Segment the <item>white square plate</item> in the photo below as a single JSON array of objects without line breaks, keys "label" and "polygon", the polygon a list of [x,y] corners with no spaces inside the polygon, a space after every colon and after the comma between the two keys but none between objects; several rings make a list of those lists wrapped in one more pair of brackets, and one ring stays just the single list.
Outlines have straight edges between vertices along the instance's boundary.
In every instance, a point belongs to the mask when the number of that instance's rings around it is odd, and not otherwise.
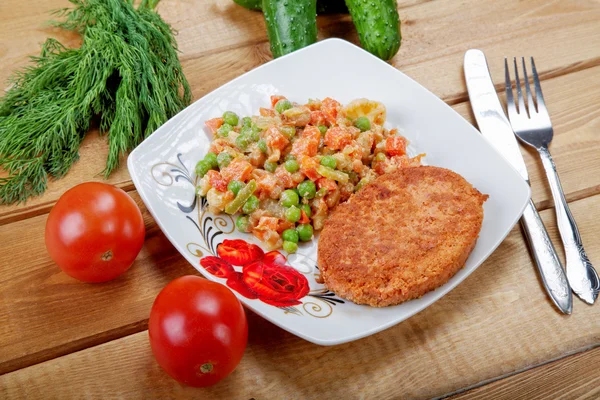
[{"label": "white square plate", "polygon": [[399,127],[414,149],[427,154],[427,164],[448,168],[462,175],[480,191],[490,196],[484,207],[485,216],[478,241],[464,268],[444,285],[420,298],[395,306],[383,308],[356,305],[338,298],[315,282],[317,241],[301,245],[297,254],[290,257],[287,262],[308,279],[310,292],[292,307],[277,307],[256,299],[248,299],[233,291],[245,305],[274,324],[309,341],[323,345],[333,345],[358,339],[395,325],[427,307],[450,291],[476,269],[498,246],[518,220],[530,196],[530,188],[497,151],[465,120],[445,103],[423,87],[396,69],[359,48],[343,40],[329,39],[270,62],[237,78],[192,104],[162,126],[131,153],[128,159],[128,168],[134,183],[147,207],[167,237],[185,258],[208,279],[225,284],[225,280],[210,274],[199,263],[201,258],[214,253],[218,244],[225,239],[242,239],[260,245],[253,236],[235,231],[232,218],[226,215],[213,216],[201,209],[203,202],[196,199],[194,188],[196,164],[209,150],[210,136],[203,122],[230,109],[240,115],[257,115],[259,107],[268,107],[270,95],[281,94],[301,104],[312,98],[332,97],[344,104],[354,99],[364,97],[382,102],[387,107],[387,120],[390,127]]}]

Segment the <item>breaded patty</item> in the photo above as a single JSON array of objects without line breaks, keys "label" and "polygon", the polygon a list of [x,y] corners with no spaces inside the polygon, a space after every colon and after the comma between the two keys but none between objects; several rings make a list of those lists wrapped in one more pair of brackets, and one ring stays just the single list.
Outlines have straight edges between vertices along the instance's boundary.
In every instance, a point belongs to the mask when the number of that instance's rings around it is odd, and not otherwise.
[{"label": "breaded patty", "polygon": [[477,240],[483,220],[483,204],[488,196],[482,194],[461,176],[447,169],[430,166],[421,166],[401,169],[396,172],[380,176],[353,196],[349,201],[339,206],[328,219],[320,235],[318,247],[318,263],[322,278],[329,289],[338,295],[356,303],[380,307],[396,304],[419,297],[447,282],[465,263]]}]

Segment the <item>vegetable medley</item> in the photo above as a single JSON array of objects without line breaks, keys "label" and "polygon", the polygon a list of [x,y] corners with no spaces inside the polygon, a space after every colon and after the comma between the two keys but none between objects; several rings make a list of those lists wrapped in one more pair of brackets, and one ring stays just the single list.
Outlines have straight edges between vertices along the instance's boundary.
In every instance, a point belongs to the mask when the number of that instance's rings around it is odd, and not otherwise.
[{"label": "vegetable medley", "polygon": [[322,229],[329,212],[379,175],[392,172],[399,168],[419,165],[422,154],[412,158],[406,154],[407,140],[394,129],[388,130],[383,127],[386,117],[386,109],[382,103],[365,99],[357,99],[344,106],[334,99],[311,100],[306,104],[294,103],[282,96],[271,96],[271,108],[260,108],[260,115],[241,118],[229,110],[221,117],[208,120],[206,124],[214,136],[209,153],[195,166],[198,177],[197,194],[206,196],[210,212],[234,214],[240,212],[235,224],[238,230],[252,233],[270,249],[282,248],[291,254],[297,250],[299,241],[310,241],[314,232]]}]

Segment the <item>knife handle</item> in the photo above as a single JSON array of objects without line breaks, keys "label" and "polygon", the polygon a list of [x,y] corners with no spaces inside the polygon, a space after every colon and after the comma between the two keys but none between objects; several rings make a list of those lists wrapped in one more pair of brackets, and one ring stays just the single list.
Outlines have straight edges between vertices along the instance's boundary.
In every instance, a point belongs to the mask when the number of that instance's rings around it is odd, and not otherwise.
[{"label": "knife handle", "polygon": [[521,223],[531,251],[534,258],[545,288],[549,296],[557,307],[565,314],[570,314],[572,311],[572,298],[571,289],[568,283],[566,274],[539,214],[530,199],[521,218]]},{"label": "knife handle", "polygon": [[566,254],[566,272],[568,280],[575,294],[589,304],[593,304],[598,297],[600,286],[600,280],[596,271],[593,267],[586,254],[577,225],[566,201],[556,168],[549,151],[547,147],[544,146],[538,149],[547,175],[554,201],[557,223]]}]

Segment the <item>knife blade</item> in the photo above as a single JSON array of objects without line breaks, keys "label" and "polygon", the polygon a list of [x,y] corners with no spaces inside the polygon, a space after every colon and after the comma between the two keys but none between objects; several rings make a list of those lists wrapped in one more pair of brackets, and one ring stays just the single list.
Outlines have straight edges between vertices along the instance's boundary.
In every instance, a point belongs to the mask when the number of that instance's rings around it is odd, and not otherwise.
[{"label": "knife blade", "polygon": [[[476,49],[472,49],[465,52],[464,63],[465,77],[472,109],[481,133],[507,160],[529,184],[527,169],[514,133],[501,105],[492,80],[484,53]],[[547,293],[559,310],[566,314],[570,314],[572,310],[572,296],[565,272],[538,212],[530,198],[520,221]]]}]

